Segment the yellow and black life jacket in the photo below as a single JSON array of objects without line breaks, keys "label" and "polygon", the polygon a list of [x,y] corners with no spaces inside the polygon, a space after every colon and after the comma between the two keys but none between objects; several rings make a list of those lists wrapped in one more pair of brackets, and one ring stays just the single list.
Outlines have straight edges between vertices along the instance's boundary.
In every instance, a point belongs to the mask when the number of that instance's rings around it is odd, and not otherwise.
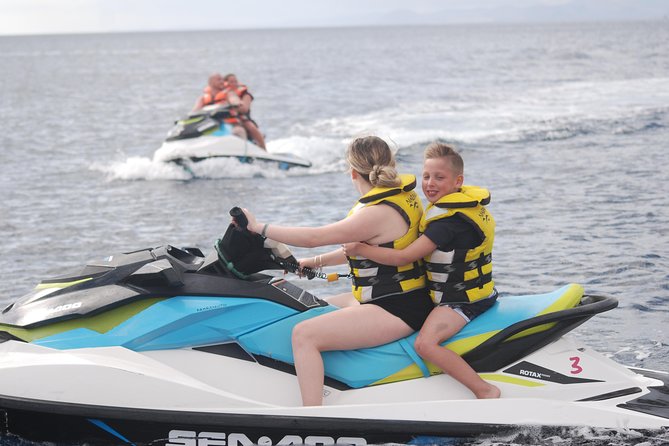
[{"label": "yellow and black life jacket", "polygon": [[[403,266],[393,266],[383,265],[362,257],[348,257],[349,264],[353,278],[353,295],[359,302],[365,302],[388,295],[405,293],[425,286],[425,277],[421,263],[417,261]],[[416,180],[414,175],[401,175],[402,184],[396,187],[376,187],[360,198],[354,207],[349,211],[349,216],[360,209],[369,206],[380,204],[389,205],[403,216],[409,227],[406,233],[396,240],[378,245],[401,250],[418,238],[418,230],[423,209],[421,202],[415,191]]]},{"label": "yellow and black life jacket", "polygon": [[424,259],[430,293],[434,303],[462,303],[473,302],[488,297],[493,293],[494,285],[492,277],[492,251],[494,239],[495,221],[485,207],[490,201],[490,195],[487,189],[474,186],[462,186],[460,191],[445,196],[427,207],[421,221],[419,230],[421,234],[431,222],[459,215],[473,226],[483,241],[479,246],[469,249],[457,249],[447,252],[437,249]]}]

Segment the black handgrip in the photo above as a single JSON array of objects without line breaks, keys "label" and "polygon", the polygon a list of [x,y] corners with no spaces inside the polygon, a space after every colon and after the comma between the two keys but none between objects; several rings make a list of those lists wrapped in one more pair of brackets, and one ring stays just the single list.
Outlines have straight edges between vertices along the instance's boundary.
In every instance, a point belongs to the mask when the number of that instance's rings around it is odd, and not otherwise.
[{"label": "black handgrip", "polygon": [[229,213],[238,226],[243,229],[247,229],[248,221],[246,216],[240,207],[236,206],[230,209]]},{"label": "black handgrip", "polygon": [[305,267],[301,269],[301,273],[309,280],[311,280],[315,278],[317,274],[317,272],[310,268]]}]

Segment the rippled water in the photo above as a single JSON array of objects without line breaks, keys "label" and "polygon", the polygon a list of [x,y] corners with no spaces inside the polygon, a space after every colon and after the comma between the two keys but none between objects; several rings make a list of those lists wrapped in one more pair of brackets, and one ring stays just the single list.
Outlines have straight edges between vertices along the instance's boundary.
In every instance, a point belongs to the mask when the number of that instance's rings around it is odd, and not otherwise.
[{"label": "rippled water", "polygon": [[[618,309],[596,317],[574,332],[589,345],[627,365],[669,370],[669,258],[669,156],[669,56],[664,45],[669,39],[667,22],[645,23],[313,29],[295,30],[17,37],[0,37],[0,65],[4,67],[0,93],[0,158],[2,201],[0,212],[0,306],[30,290],[41,277],[51,276],[107,254],[163,244],[198,246],[207,251],[228,224],[227,210],[235,204],[253,209],[261,220],[291,225],[318,225],[341,219],[356,198],[340,159],[345,145],[355,134],[374,132],[393,142],[403,171],[420,174],[423,146],[436,138],[457,144],[464,155],[467,182],[488,187],[492,193],[491,211],[496,217],[495,275],[499,290],[505,294],[546,292],[571,281],[583,284],[589,294],[612,294],[621,301]],[[310,159],[314,167],[284,172],[265,166],[219,161],[201,167],[199,180],[151,159],[173,121],[191,108],[210,71],[235,72],[255,93],[254,115],[268,139],[270,151],[291,152]],[[649,441],[642,436],[573,431],[569,433],[528,432],[515,439],[481,439],[478,444],[598,444],[631,444]],[[339,292],[348,285],[299,280],[300,284],[321,295]]]}]

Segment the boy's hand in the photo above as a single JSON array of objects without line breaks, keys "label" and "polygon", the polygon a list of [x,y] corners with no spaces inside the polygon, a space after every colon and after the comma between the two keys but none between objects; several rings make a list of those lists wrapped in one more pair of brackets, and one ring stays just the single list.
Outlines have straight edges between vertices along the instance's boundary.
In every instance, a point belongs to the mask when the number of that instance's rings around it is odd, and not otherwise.
[{"label": "boy's hand", "polygon": [[346,255],[350,257],[360,255],[361,249],[361,248],[364,244],[360,242],[351,242],[342,245],[343,250]]}]

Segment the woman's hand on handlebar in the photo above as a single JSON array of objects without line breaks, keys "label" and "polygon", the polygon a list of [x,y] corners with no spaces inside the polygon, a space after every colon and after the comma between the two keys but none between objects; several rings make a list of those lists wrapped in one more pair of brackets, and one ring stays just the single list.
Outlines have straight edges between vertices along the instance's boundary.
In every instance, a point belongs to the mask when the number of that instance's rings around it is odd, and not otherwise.
[{"label": "woman's hand on handlebar", "polygon": [[304,277],[307,275],[303,273],[303,269],[306,268],[313,271],[317,269],[316,262],[316,257],[308,257],[310,258],[306,258],[300,259],[298,261],[299,268],[296,274],[300,277]]},{"label": "woman's hand on handlebar", "polygon": [[311,257],[307,258],[299,259],[298,262],[300,269],[304,268],[315,269],[316,267],[315,261],[315,257]]},{"label": "woman's hand on handlebar", "polygon": [[248,221],[247,229],[251,232],[258,233],[262,230],[262,225],[259,226],[258,222],[257,222],[255,217],[248,209],[244,208],[242,210],[246,217]]}]

